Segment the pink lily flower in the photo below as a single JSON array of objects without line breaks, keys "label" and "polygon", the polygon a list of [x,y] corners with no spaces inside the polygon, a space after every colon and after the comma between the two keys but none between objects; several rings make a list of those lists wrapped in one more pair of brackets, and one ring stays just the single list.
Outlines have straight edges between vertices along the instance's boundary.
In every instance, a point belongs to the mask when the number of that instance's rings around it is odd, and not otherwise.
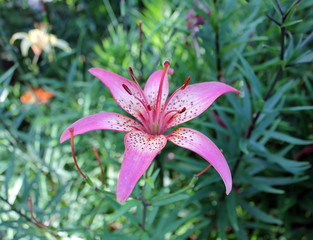
[{"label": "pink lily flower", "polygon": [[[101,80],[109,89],[118,105],[131,115],[135,117],[138,121],[118,113],[108,112],[103,112],[87,116],[75,122],[66,129],[61,136],[60,141],[61,143],[71,138],[73,158],[75,157],[73,146],[73,136],[96,130],[111,130],[128,133],[124,137],[125,149],[124,156],[116,188],[116,196],[119,202],[123,202],[129,197],[137,182],[150,165],[152,161],[156,156],[165,146],[168,140],[179,146],[190,150],[200,155],[212,165],[220,175],[223,180],[226,187],[226,194],[230,193],[232,186],[232,179],[228,164],[220,150],[210,139],[203,134],[193,129],[184,127],[180,127],[170,133],[163,135],[167,130],[177,125],[188,121],[196,117],[206,110],[220,95],[229,92],[240,92],[230,86],[220,82],[206,82],[189,85],[190,77],[187,78],[183,85],[179,88],[167,99],[169,92],[169,88],[167,72],[169,66],[169,62],[165,61],[163,70],[155,71],[148,79],[144,89],[141,88],[136,79],[131,68],[129,68],[130,74],[133,82],[112,72],[97,68],[90,69],[89,72]],[[85,178],[87,177],[81,173]]]}]

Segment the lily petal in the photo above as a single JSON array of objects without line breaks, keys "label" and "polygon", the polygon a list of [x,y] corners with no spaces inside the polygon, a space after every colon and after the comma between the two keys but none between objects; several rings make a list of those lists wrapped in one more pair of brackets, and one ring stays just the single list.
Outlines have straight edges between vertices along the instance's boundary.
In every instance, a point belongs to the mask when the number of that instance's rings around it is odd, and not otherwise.
[{"label": "lily petal", "polygon": [[24,38],[24,40],[23,38],[20,45],[21,51],[21,52],[24,57],[27,56],[29,49],[31,45],[31,43],[28,38]]},{"label": "lily petal", "polygon": [[133,190],[137,182],[143,174],[148,168],[155,157],[165,146],[167,141],[163,135],[155,136],[150,135],[146,133],[139,131],[133,131],[128,133],[127,133],[124,139],[125,145],[125,151],[120,173],[116,189],[116,194],[118,201],[123,202],[127,199]]},{"label": "lily petal", "polygon": [[23,39],[27,38],[28,34],[24,32],[18,32],[14,34],[13,35],[10,40],[10,44],[12,45],[17,39]]},{"label": "lily petal", "polygon": [[[119,75],[112,72],[97,68],[92,68],[88,70],[91,74],[95,76],[103,82],[110,90],[113,97],[119,106],[142,122],[143,122],[143,117],[147,117],[147,113],[144,106],[140,101],[145,102],[144,97],[141,90],[140,92],[140,87],[133,82]],[[127,90],[123,87],[123,86],[127,86]]]},{"label": "lily petal", "polygon": [[188,86],[184,89],[179,89],[171,96],[166,104],[164,113],[175,110],[179,111],[184,108],[186,109],[181,113],[176,115],[169,123],[166,127],[166,129],[185,122],[190,120],[196,117],[206,110],[218,97],[225,93],[230,92],[241,92],[226,84],[219,82],[204,82],[202,83],[193,84]]},{"label": "lily petal", "polygon": [[[151,74],[147,81],[146,86],[145,84],[144,92],[147,98],[148,102],[151,107],[155,107],[161,79],[163,71],[164,70],[158,70]],[[166,73],[164,77],[163,84],[162,94],[161,101],[161,109],[162,109],[165,103],[169,93],[169,87],[168,78],[168,74]]]},{"label": "lily petal", "polygon": [[53,41],[53,46],[57,47],[61,49],[66,52],[67,52],[71,51],[71,49],[68,43],[65,41],[61,39],[55,38],[54,43]]},{"label": "lily petal", "polygon": [[166,136],[168,140],[179,146],[190,150],[200,155],[212,165],[223,179],[226,189],[226,194],[228,195],[232,188],[232,179],[230,170],[228,165],[223,155],[220,150],[210,139],[200,132],[193,129],[187,128],[181,128],[177,129],[171,133]]},{"label": "lily petal", "polygon": [[121,114],[109,112],[102,112],[104,113],[99,113],[87,116],[75,122],[66,129],[62,134],[60,138],[60,144],[71,137],[69,129],[74,129],[74,136],[77,135],[96,130],[111,130],[123,132],[129,132],[138,129],[142,129],[142,125],[141,125],[136,121],[128,117]]}]

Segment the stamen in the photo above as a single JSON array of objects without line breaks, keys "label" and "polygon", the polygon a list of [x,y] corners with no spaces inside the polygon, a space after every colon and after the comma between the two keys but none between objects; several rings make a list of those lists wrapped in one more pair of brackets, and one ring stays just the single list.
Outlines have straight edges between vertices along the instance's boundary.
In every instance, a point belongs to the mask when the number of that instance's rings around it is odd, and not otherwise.
[{"label": "stamen", "polygon": [[177,112],[179,113],[180,114],[186,111],[186,107],[185,107]]},{"label": "stamen", "polygon": [[28,199],[30,207],[30,212],[33,220],[41,227],[49,227],[45,225],[40,222],[34,217],[33,212],[32,202],[32,198],[31,197],[29,198]]},{"label": "stamen", "polygon": [[[143,106],[145,109],[148,115],[151,110],[151,106],[150,105],[146,105],[143,101],[138,98],[139,97],[134,96],[134,98],[140,102]],[[150,106],[150,110],[149,108]]]},{"label": "stamen", "polygon": [[135,77],[133,71],[131,67],[129,67],[129,72],[132,79],[138,86],[140,86]]},{"label": "stamen", "polygon": [[211,164],[202,171],[195,176],[197,178],[208,170],[212,165]]},{"label": "stamen", "polygon": [[[141,101],[141,102],[145,107],[146,109],[146,106],[144,105],[148,104],[148,102],[143,91],[140,86],[134,75],[133,71],[131,67],[129,67],[129,72],[132,79],[137,85],[140,92],[141,92],[141,96],[143,97],[144,103]],[[138,99],[137,97],[136,99]]]},{"label": "stamen", "polygon": [[71,142],[72,154],[76,167],[81,175],[86,179],[86,176],[83,174],[78,165],[77,162],[74,151],[74,129],[72,128],[70,128],[69,131],[71,135]]},{"label": "stamen", "polygon": [[[162,126],[161,131],[162,132],[168,125],[177,115],[178,114],[180,114],[186,111],[186,107],[185,107],[180,110],[173,110],[166,112],[162,118],[162,121],[160,122],[160,126]],[[175,114],[172,114],[173,113]],[[173,115],[170,115],[171,114]]]},{"label": "stamen", "polygon": [[132,93],[130,89],[124,84],[122,84],[123,87],[129,95],[132,95]]},{"label": "stamen", "polygon": [[132,69],[133,68],[129,67],[129,72],[132,79],[134,82],[136,80]]},{"label": "stamen", "polygon": [[133,95],[134,98],[140,102],[143,106],[148,114],[149,114],[149,111],[151,111],[151,105],[149,110],[149,105],[147,106],[144,102],[134,95],[132,94],[131,90],[126,86],[128,85],[123,84],[122,85],[125,90],[129,95]]},{"label": "stamen", "polygon": [[101,182],[103,186],[104,183],[104,178],[103,169],[100,158],[98,152],[96,148],[93,148],[94,153],[97,159],[99,167],[100,167],[101,173]]},{"label": "stamen", "polygon": [[189,83],[189,82],[191,78],[192,77],[188,76],[183,85],[181,88],[181,90],[184,90]]}]

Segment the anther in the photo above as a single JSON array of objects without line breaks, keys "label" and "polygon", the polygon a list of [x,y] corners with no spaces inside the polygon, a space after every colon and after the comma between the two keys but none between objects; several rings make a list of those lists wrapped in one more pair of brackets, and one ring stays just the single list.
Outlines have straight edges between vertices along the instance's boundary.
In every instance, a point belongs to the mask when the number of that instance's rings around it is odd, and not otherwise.
[{"label": "anther", "polygon": [[123,87],[129,95],[132,95],[132,93],[130,89],[124,84],[122,84]]},{"label": "anther", "polygon": [[183,85],[181,88],[181,90],[184,90],[189,83],[189,82],[191,78],[192,77],[188,76]]},{"label": "anther", "polygon": [[75,155],[74,148],[74,129],[72,128],[70,128],[69,131],[71,135],[71,142],[72,154],[75,164],[75,165],[79,172],[83,177],[85,180],[86,178],[87,177],[83,174],[78,165],[77,162]]},{"label": "anther", "polygon": [[152,109],[150,105],[147,105],[147,108],[150,112]]},{"label": "anther", "polygon": [[131,77],[134,82],[137,82],[132,69],[133,68],[129,67],[129,72]]},{"label": "anther", "polygon": [[186,111],[186,107],[183,108],[177,112],[180,114]]},{"label": "anther", "polygon": [[164,67],[166,67],[166,68],[170,65],[169,61],[165,61],[164,63]]},{"label": "anther", "polygon": [[30,207],[30,212],[33,220],[41,227],[49,227],[45,225],[40,222],[34,217],[33,212],[32,202],[32,198],[31,197],[29,198],[28,199]]}]

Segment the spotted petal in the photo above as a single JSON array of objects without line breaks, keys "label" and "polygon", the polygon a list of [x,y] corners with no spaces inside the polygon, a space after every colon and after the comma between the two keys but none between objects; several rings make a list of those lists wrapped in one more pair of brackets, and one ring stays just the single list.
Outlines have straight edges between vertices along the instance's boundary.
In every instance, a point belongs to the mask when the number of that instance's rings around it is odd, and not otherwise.
[{"label": "spotted petal", "polygon": [[[156,103],[158,93],[163,70],[158,70],[151,74],[147,81],[146,86],[145,84],[144,92],[151,107],[154,107]],[[162,92],[161,105],[161,109],[162,109],[168,96],[169,92],[168,74],[166,73],[164,77],[163,84]]]},{"label": "spotted petal", "polygon": [[200,155],[212,165],[216,170],[222,178],[226,187],[226,194],[229,194],[232,188],[232,179],[230,170],[228,165],[223,155],[218,147],[207,137],[203,134],[193,129],[187,128],[178,128],[167,136],[168,140],[179,146],[190,150]]},{"label": "spotted petal", "polygon": [[[91,68],[89,71],[90,73],[98,78],[108,87],[111,92],[113,97],[119,106],[127,112],[137,118],[138,120],[143,121],[143,118],[146,117],[146,112],[144,107],[140,101],[144,101],[144,99],[141,88],[133,82],[119,75],[112,72],[97,68]],[[123,87],[123,85],[128,88],[129,92]]]},{"label": "spotted petal", "polygon": [[137,129],[142,129],[142,126],[136,121],[128,117],[121,114],[109,112],[102,112],[104,113],[99,113],[87,116],[77,121],[68,127],[62,134],[60,138],[61,143],[70,138],[71,137],[69,129],[73,129],[75,135],[83,134],[90,131],[99,130],[111,130],[123,132],[128,132]]},{"label": "spotted petal", "polygon": [[140,131],[133,131],[128,133],[127,133],[124,140],[125,144],[125,151],[120,173],[117,185],[116,192],[117,199],[121,202],[124,202],[129,196],[133,190],[137,182],[143,174],[148,168],[155,157],[165,146],[167,141],[163,135],[155,136],[150,135]]},{"label": "spotted petal", "polygon": [[218,97],[225,93],[230,92],[240,92],[229,85],[219,82],[204,82],[187,86],[184,90],[179,89],[171,96],[166,104],[164,113],[174,110],[182,110],[183,108],[187,108],[183,113],[177,114],[167,126],[166,129],[190,120],[196,117],[206,110]]}]

